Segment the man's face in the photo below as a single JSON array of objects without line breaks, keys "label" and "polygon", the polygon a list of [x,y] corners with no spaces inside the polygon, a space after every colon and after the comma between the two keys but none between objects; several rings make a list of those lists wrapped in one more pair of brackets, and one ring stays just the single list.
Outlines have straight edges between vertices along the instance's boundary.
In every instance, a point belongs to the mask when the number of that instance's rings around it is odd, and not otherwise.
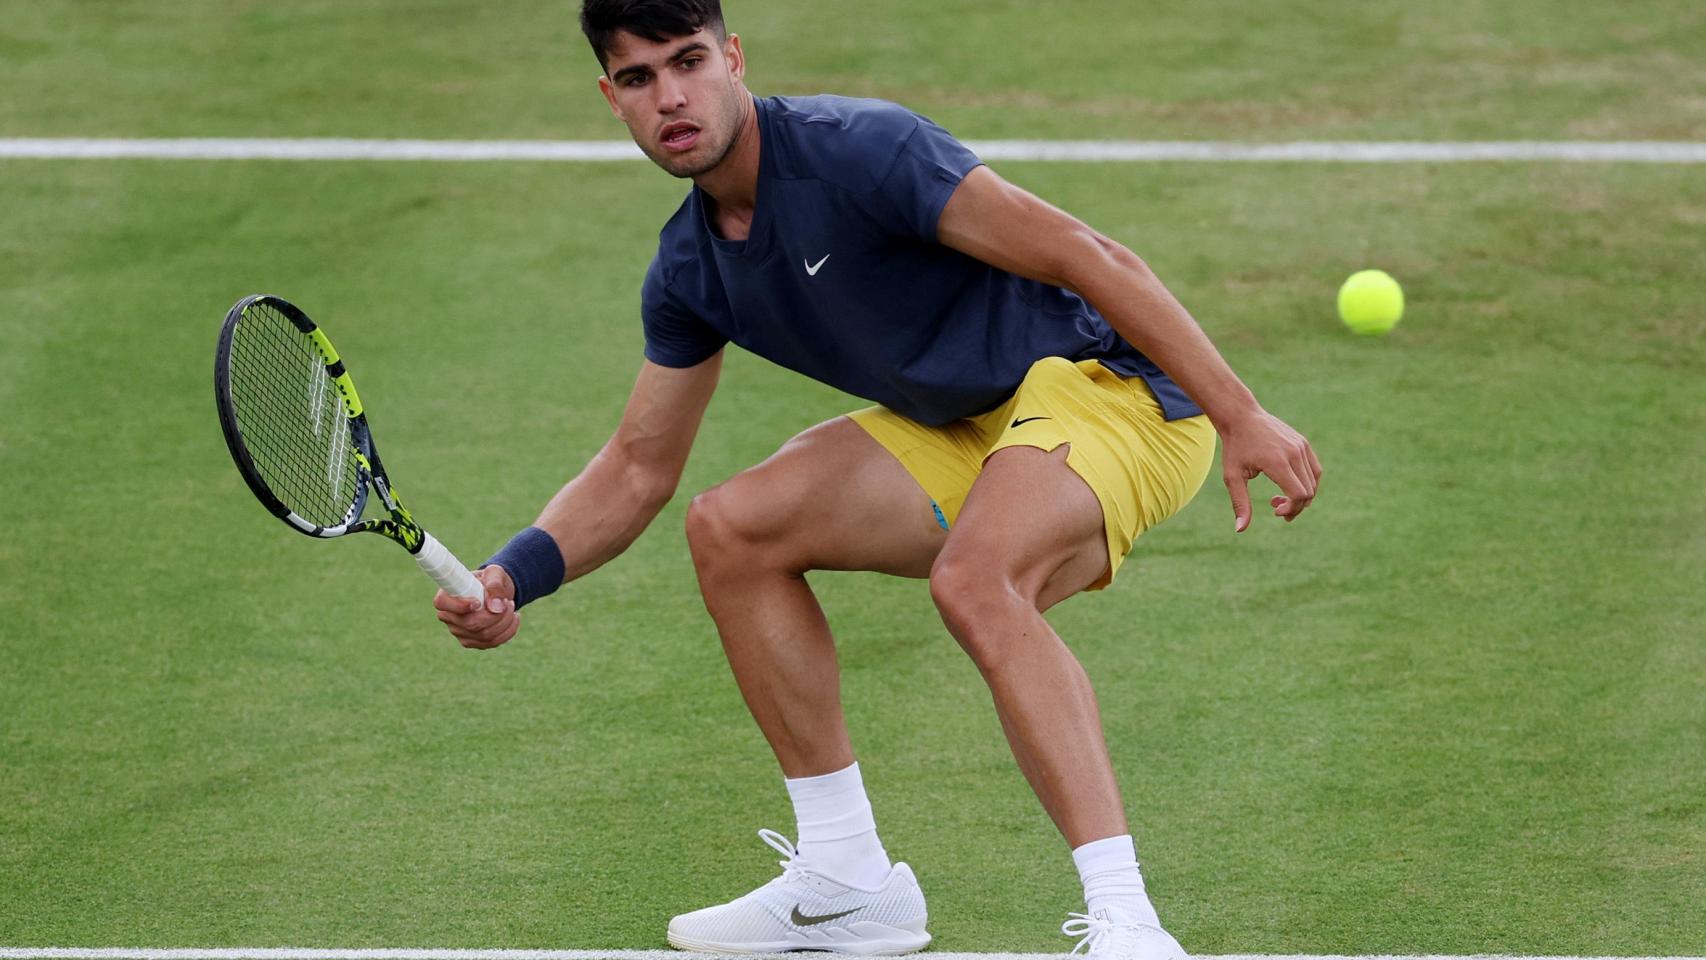
[{"label": "man's face", "polygon": [[714,33],[702,30],[694,34],[654,42],[622,30],[607,52],[606,76],[600,78],[600,86],[616,116],[626,124],[635,142],[652,161],[673,175],[687,179],[716,167],[730,151],[743,116],[743,88],[744,60],[737,35],[720,42]]}]

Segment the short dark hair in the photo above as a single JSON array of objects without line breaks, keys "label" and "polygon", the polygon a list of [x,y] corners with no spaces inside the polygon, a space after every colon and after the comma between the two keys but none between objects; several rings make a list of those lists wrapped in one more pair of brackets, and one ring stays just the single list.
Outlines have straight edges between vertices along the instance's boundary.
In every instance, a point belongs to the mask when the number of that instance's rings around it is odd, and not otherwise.
[{"label": "short dark hair", "polygon": [[687,36],[704,29],[711,29],[721,40],[727,35],[719,0],[583,0],[580,16],[581,27],[602,67],[607,67],[608,45],[617,32],[624,30],[655,43],[674,37]]}]

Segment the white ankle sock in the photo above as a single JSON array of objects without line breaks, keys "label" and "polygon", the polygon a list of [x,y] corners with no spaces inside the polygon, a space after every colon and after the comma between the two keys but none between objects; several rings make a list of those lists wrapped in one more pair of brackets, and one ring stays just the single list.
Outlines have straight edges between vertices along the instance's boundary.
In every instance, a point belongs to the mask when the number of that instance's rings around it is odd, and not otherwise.
[{"label": "white ankle sock", "polygon": [[857,762],[846,768],[826,775],[785,780],[797,820],[799,853],[819,872],[842,883],[865,889],[876,889],[889,875],[891,863],[877,835],[873,813],[865,792]]},{"label": "white ankle sock", "polygon": [[1105,910],[1115,910],[1122,918],[1159,927],[1158,916],[1147,895],[1136,856],[1132,837],[1128,834],[1090,842],[1074,849],[1072,854],[1084,887],[1087,910],[1092,914]]}]

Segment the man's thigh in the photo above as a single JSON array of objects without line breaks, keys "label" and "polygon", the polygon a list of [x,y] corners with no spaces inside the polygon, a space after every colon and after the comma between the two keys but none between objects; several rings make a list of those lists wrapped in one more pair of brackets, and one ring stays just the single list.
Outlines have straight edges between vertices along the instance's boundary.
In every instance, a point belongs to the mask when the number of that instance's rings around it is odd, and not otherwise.
[{"label": "man's thigh", "polygon": [[[986,414],[940,426],[928,426],[881,407],[855,412],[850,418],[886,448],[925,492],[935,520],[948,534],[937,563],[959,567],[949,581],[962,584],[968,579],[1006,584],[1044,608],[1105,578],[1110,562],[1099,496],[1070,462],[1072,429],[1050,422],[1035,438],[1007,439],[1016,407],[1037,397],[1040,389],[1029,379],[1008,403]],[[1083,379],[1069,361],[1057,361],[1071,379]]]},{"label": "man's thigh", "polygon": [[1097,495],[1068,463],[1069,444],[1046,450],[1017,444],[992,453],[966,499],[939,560],[940,564],[974,565],[981,577],[1004,584],[1043,610],[1104,579],[1110,566],[1103,514]]},{"label": "man's thigh", "polygon": [[[1141,380],[1122,377],[1095,361],[1074,362],[1048,357],[1033,366],[1012,400],[991,415],[977,419],[982,432],[989,437],[989,466],[1010,450],[1033,448],[1050,452],[1065,448],[1064,472],[1075,475],[1078,485],[1053,470],[1047,472],[1063,497],[1083,486],[1095,501],[1102,524],[1104,541],[1098,575],[1084,587],[1097,590],[1108,585],[1141,533],[1168,518],[1194,496],[1212,464],[1215,432],[1204,417],[1167,422],[1159,404]],[[1023,490],[1025,483],[1042,483],[1022,477],[1002,482],[1002,489]],[[1038,516],[1052,516],[1050,504],[1038,502]],[[1023,458],[1019,463],[1030,464],[1035,458]]]},{"label": "man's thigh", "polygon": [[801,569],[866,570],[908,577],[925,578],[947,535],[935,521],[929,497],[893,455],[846,416],[811,427],[788,441],[773,455],[699,497],[730,530],[753,542],[766,544],[783,553],[786,562]]}]

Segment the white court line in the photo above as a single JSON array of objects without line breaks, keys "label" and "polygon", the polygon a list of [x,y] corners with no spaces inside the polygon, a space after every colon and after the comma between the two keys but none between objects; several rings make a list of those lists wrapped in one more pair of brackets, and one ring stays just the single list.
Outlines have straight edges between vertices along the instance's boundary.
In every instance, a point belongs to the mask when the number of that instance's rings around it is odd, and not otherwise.
[{"label": "white court line", "polygon": [[[1706,164],[1706,142],[1624,141],[1448,141],[1432,142],[1302,141],[1297,142],[973,140],[966,145],[989,161],[1036,160],[1110,162],[1200,161],[1217,162],[1549,162]],[[460,161],[631,161],[643,158],[636,147],[628,141],[502,141],[322,139],[106,139],[0,138],[0,159],[101,159],[105,158],[200,159]]]},{"label": "white court line", "polygon": [[[402,948],[106,948],[0,947],[0,960],[719,960],[727,960],[728,955],[699,954],[670,950],[429,949]],[[1568,957],[1483,954],[1466,956],[1430,955],[1236,955],[1200,956],[1196,960],[1706,960],[1706,957]],[[916,955],[921,960],[1057,960],[1064,954],[960,953],[928,951]],[[802,957],[826,955],[822,954],[793,954]]]}]

